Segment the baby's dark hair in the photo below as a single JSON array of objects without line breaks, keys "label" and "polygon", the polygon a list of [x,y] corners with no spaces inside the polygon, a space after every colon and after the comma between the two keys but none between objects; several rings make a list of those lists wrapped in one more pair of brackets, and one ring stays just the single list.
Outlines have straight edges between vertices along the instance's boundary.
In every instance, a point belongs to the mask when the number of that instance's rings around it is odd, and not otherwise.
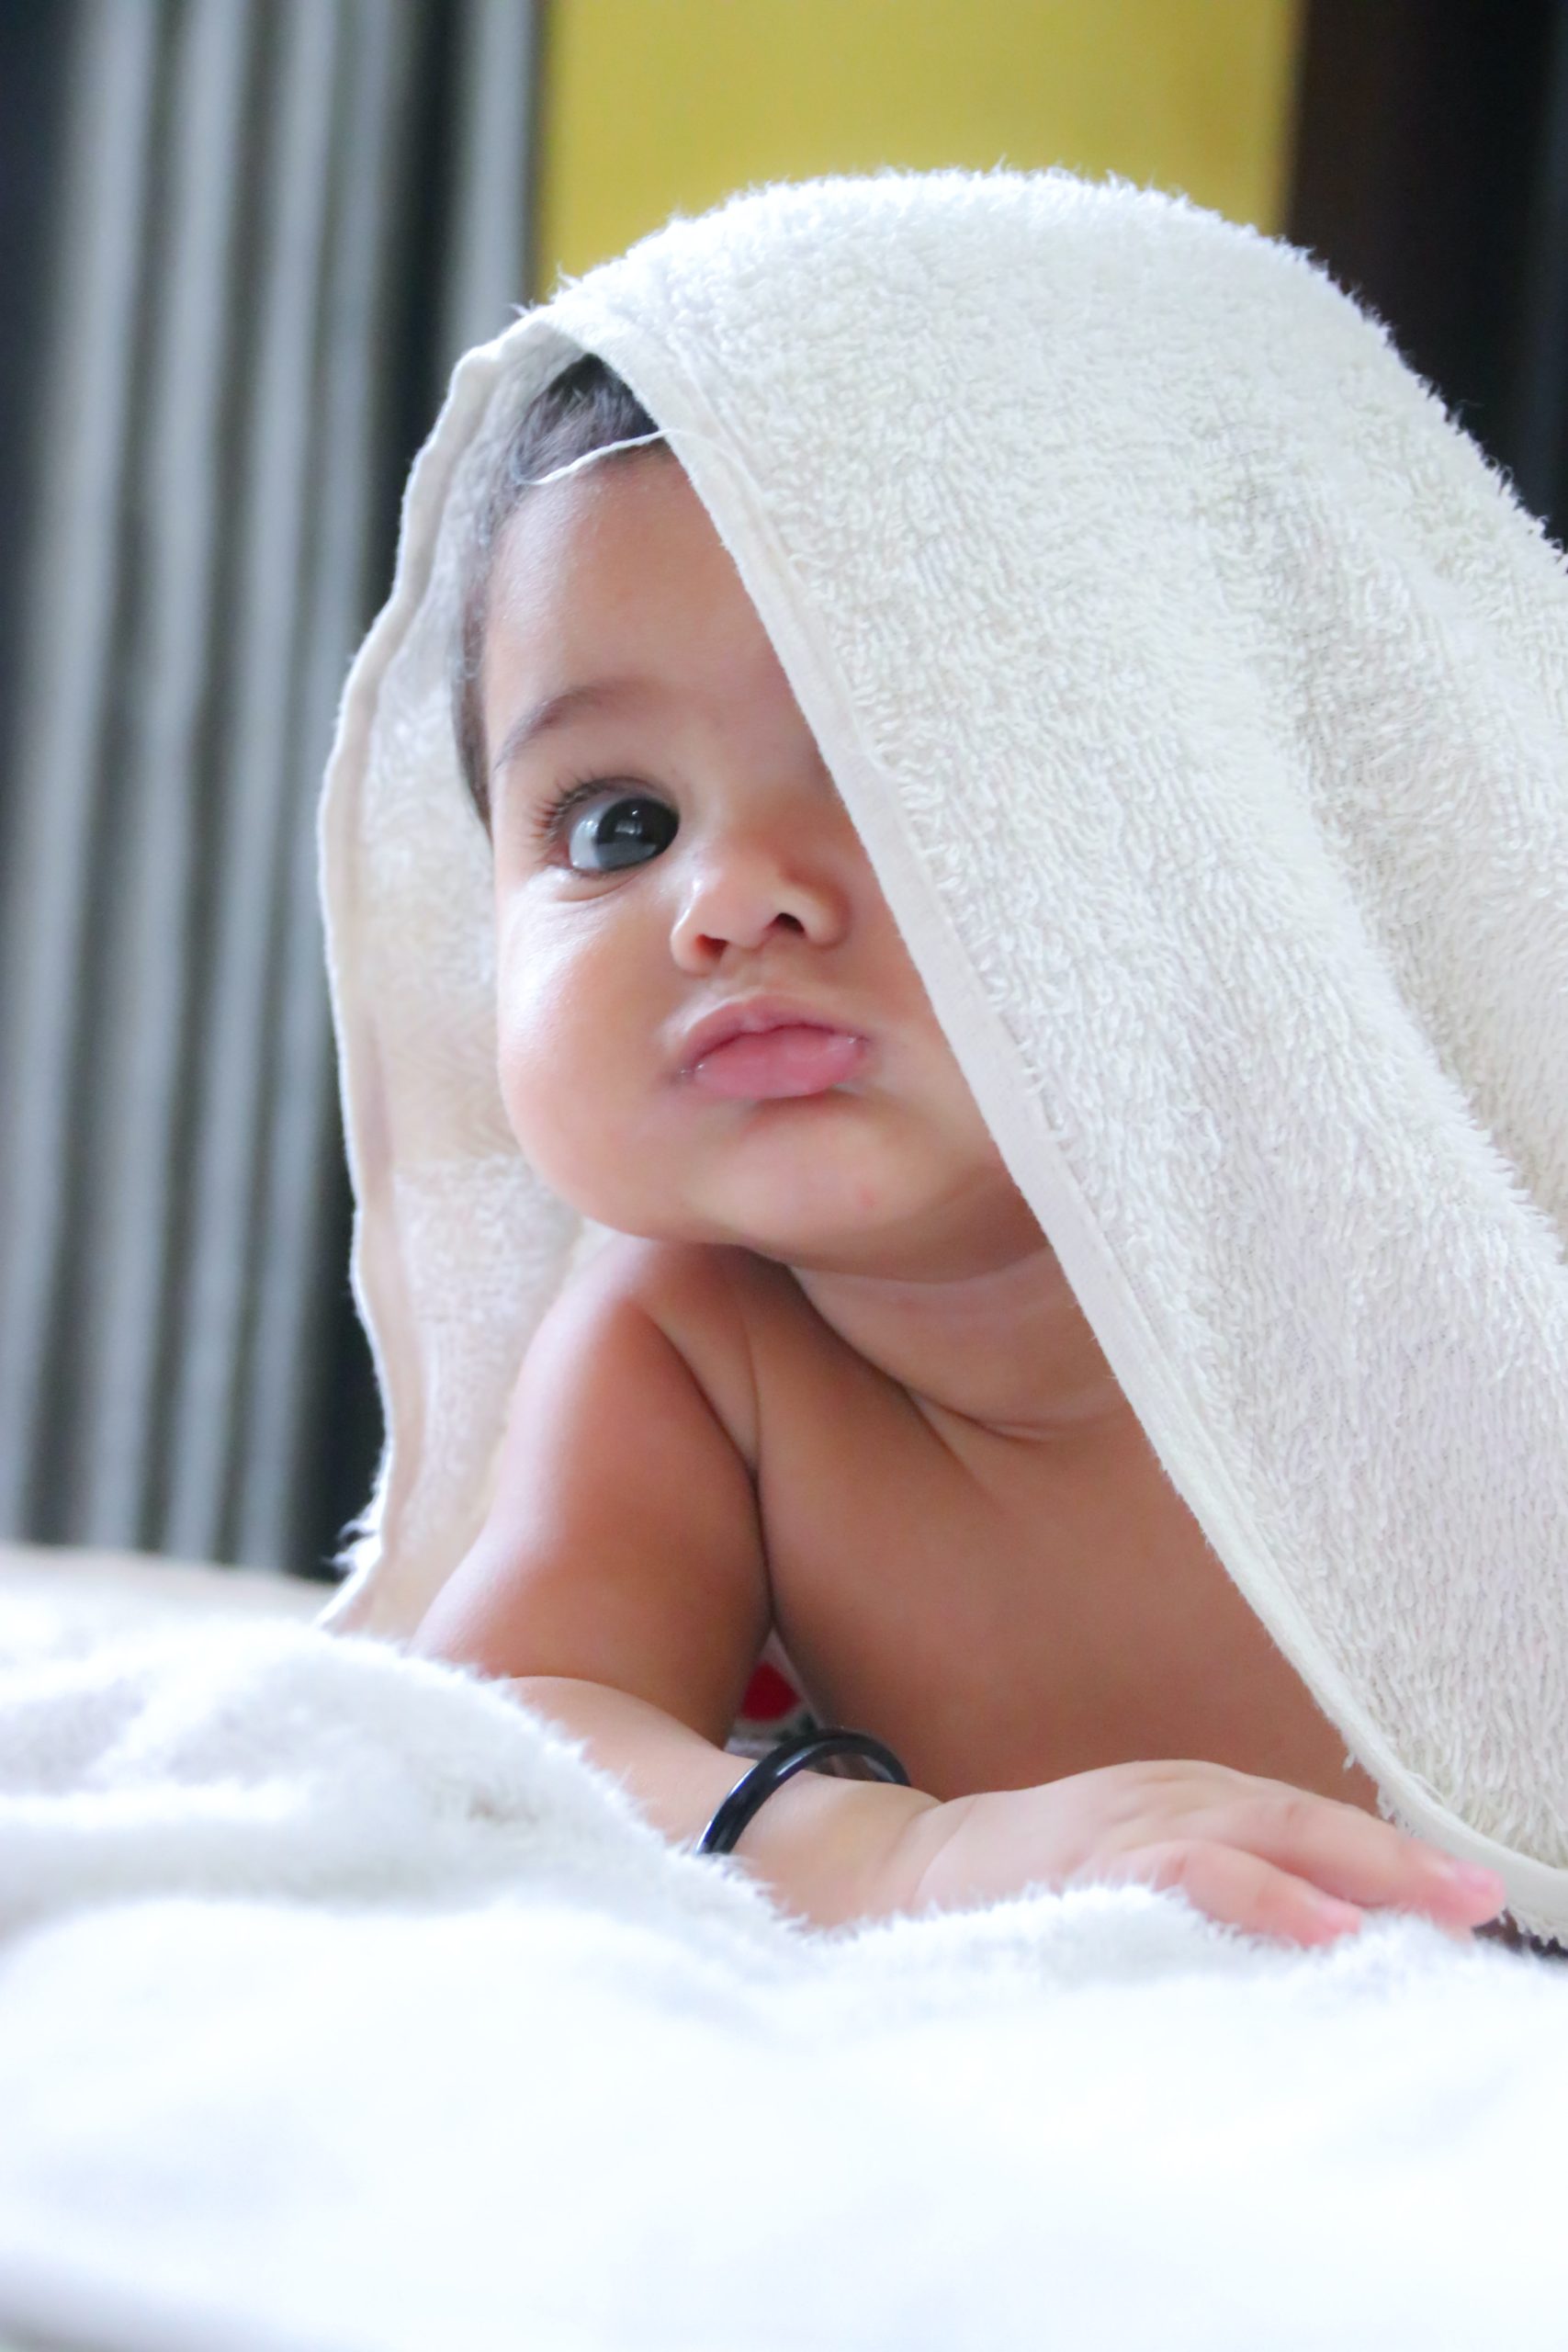
[{"label": "baby's dark hair", "polygon": [[521,503],[532,479],[615,442],[659,430],[625,381],[595,354],[585,354],[557,376],[525,405],[502,451],[477,509],[475,522],[460,559],[459,623],[451,672],[453,718],[464,782],[482,824],[490,828],[489,774],[479,689],[495,546],[504,527]]}]

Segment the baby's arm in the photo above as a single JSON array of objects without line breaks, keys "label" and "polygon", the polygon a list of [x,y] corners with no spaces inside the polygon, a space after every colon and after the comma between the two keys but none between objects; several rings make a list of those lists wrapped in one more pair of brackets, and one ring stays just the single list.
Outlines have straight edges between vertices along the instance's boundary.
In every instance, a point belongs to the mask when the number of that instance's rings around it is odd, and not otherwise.
[{"label": "baby's arm", "polygon": [[[489,1521],[421,1624],[412,1646],[508,1679],[522,1699],[579,1738],[668,1838],[693,1841],[750,1764],[724,1748],[772,1617],[762,1539],[749,1468],[663,1319],[648,1254],[610,1244],[555,1304],[536,1331],[518,1381]],[[1025,1888],[1123,1878],[1183,1891],[1198,1908],[1237,1928],[1304,1944],[1323,1941],[1354,1921],[1323,1910],[1321,1898],[1417,1909],[1461,1930],[1497,1911],[1501,1893],[1469,1893],[1443,1876],[1436,1851],[1356,1808],[1207,1762],[1127,1762],[1033,1787],[940,1801],[912,1789],[797,1773],[772,1796],[745,1828],[734,1851],[787,1910],[819,1925],[991,1901]]]},{"label": "baby's arm", "polygon": [[[771,1606],[759,1514],[748,1467],[681,1350],[663,1328],[648,1252],[611,1242],[555,1302],[534,1336],[514,1393],[492,1507],[483,1531],[420,1625],[412,1646],[508,1679],[521,1699],[583,1742],[594,1761],[621,1781],[650,1821],[672,1841],[694,1840],[752,1760],[724,1750],[750,1676],[770,1630]],[[889,1864],[907,1823],[937,1801],[912,1790],[806,1772],[788,1780],[748,1825],[734,1851],[787,1910],[823,1926],[897,1907]]]}]

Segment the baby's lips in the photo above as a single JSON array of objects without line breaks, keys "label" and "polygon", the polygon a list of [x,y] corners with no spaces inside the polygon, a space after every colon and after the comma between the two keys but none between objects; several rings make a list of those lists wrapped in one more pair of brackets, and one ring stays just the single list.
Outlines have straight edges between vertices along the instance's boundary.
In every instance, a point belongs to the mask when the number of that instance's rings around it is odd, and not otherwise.
[{"label": "baby's lips", "polygon": [[692,1082],[699,1091],[727,1099],[772,1099],[814,1094],[827,1091],[852,1076],[865,1058],[867,1041],[854,1034],[817,1025],[782,1024],[766,1030],[735,1035],[703,1056],[691,1071]]}]

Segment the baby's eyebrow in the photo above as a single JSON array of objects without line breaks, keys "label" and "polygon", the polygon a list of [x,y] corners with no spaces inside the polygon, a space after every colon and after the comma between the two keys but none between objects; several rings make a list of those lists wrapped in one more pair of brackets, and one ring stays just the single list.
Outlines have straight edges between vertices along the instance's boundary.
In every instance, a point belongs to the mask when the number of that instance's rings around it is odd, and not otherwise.
[{"label": "baby's eyebrow", "polygon": [[657,682],[633,674],[585,682],[549,695],[525,710],[509,729],[491,767],[492,779],[543,735],[564,728],[578,718],[649,697],[659,691]]}]

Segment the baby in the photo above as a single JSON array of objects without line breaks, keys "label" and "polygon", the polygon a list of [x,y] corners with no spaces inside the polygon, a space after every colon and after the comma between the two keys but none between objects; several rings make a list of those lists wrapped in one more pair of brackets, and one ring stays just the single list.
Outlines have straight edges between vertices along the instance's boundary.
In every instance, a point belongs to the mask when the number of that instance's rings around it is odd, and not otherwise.
[{"label": "baby", "polygon": [[1373,1785],[1241,1595],[1162,1470],[1041,1229],[997,1153],[759,617],[683,470],[656,427],[605,363],[587,356],[556,379],[522,417],[468,555],[456,715],[468,784],[493,846],[501,1091],[518,1143],[548,1185],[612,1236],[546,1315],[522,1364],[488,1523],[424,1618],[412,1646],[496,1676],[581,1742],[671,1840],[694,1839],[750,1764],[725,1747],[757,1657],[775,1633],[818,1719],[871,1731],[905,1763],[909,1787],[800,1772],[761,1806],[734,1850],[784,1907],[820,1926],[982,1902],[1032,1885],[1128,1880],[1182,1891],[1213,1919],[1303,1945],[1354,1928],[1365,1905],[1417,1909],[1461,1936],[1498,1912],[1504,1889],[1381,1820]]}]

